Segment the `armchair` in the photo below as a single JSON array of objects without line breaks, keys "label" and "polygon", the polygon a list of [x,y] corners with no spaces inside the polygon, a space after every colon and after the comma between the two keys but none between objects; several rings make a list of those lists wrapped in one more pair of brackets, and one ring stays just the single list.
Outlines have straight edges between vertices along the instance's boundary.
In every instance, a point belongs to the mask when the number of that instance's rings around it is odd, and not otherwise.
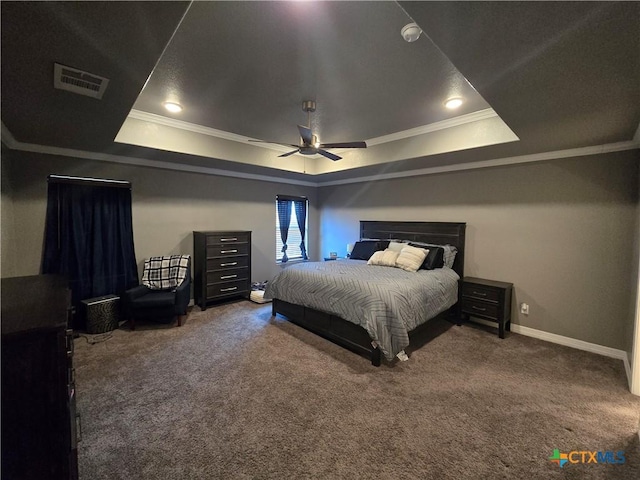
[{"label": "armchair", "polygon": [[[182,325],[183,318],[186,317],[188,304],[190,300],[191,274],[191,264],[189,256],[172,256],[170,257],[153,257],[145,262],[145,270],[143,274],[143,284],[130,289],[125,292],[126,313],[129,319],[131,330],[135,330],[135,319],[147,319],[164,323],[170,323],[178,315],[178,326]],[[181,269],[185,277],[177,287],[158,288],[155,284],[165,285],[170,271],[173,278],[176,272]],[[154,268],[152,262],[155,258],[159,262],[165,261],[163,268]],[[182,266],[177,265],[182,258]],[[167,266],[171,260],[172,267]],[[161,280],[160,275],[165,275]]]}]

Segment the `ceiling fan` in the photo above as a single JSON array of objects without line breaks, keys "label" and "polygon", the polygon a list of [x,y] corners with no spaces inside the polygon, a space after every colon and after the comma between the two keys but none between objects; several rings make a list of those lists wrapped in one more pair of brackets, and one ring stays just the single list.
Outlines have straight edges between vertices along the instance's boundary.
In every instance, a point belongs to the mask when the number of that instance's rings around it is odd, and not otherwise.
[{"label": "ceiling fan", "polygon": [[308,118],[308,126],[297,125],[300,135],[300,145],[289,144],[278,142],[255,140],[248,140],[252,142],[269,143],[295,147],[295,150],[279,155],[279,157],[286,157],[298,153],[305,155],[310,155],[319,154],[334,161],[340,160],[341,157],[325,150],[329,148],[366,148],[366,144],[364,141],[335,143],[319,143],[316,135],[314,135],[310,127],[310,113],[316,110],[316,101],[307,100],[302,102],[302,107],[303,111],[307,112]]}]

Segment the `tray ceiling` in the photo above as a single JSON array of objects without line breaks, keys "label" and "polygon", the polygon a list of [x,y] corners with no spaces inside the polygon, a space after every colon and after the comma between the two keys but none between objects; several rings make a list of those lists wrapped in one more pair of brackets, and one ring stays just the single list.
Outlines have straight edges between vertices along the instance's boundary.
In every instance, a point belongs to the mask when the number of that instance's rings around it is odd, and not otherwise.
[{"label": "tray ceiling", "polygon": [[[633,145],[640,118],[640,4],[636,2],[78,2],[2,2],[2,107],[3,141],[13,148],[88,153],[97,159],[128,159],[133,163],[212,171],[226,171],[318,182],[354,178],[364,174],[410,171],[609,144]],[[344,158],[336,163],[318,156],[277,157],[291,147],[248,143],[248,138],[298,144],[297,124],[308,123],[300,104],[308,98],[317,101],[317,110],[311,116],[311,126],[322,142],[368,141],[368,149],[333,151]],[[102,101],[53,89],[52,71],[55,62],[110,79]],[[416,42],[406,43],[400,34],[401,27],[414,20],[424,32]],[[442,103],[453,95],[465,99],[458,111],[447,110]],[[178,101],[185,109],[173,115],[161,107],[164,101]]]}]

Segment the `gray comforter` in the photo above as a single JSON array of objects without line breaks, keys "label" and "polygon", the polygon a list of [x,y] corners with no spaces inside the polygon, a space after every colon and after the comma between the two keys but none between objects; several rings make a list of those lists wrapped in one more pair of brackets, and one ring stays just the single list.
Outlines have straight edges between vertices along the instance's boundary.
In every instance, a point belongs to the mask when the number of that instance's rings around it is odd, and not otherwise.
[{"label": "gray comforter", "polygon": [[352,260],[301,263],[288,266],[267,284],[264,299],[276,298],[293,304],[302,305],[333,314],[363,327],[378,345],[388,361],[409,345],[408,332],[450,307],[457,301],[458,276],[452,269],[420,270],[414,273],[391,267],[367,265],[366,261]]}]

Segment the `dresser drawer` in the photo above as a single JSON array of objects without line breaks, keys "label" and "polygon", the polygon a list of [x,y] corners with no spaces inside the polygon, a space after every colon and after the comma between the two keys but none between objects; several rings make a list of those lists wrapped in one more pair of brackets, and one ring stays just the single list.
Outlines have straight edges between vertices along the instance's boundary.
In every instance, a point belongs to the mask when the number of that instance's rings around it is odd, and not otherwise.
[{"label": "dresser drawer", "polygon": [[463,297],[471,297],[485,300],[493,302],[499,302],[499,291],[494,288],[487,287],[470,283],[464,283],[462,289],[462,293]]},{"label": "dresser drawer", "polygon": [[215,245],[210,245],[206,247],[206,252],[207,258],[218,257],[227,257],[241,255],[247,255],[249,250],[249,245],[245,243],[243,244]]},{"label": "dresser drawer", "polygon": [[249,259],[248,256],[239,256],[241,257],[223,258],[225,257],[220,258],[208,259],[206,262],[206,271],[209,272],[219,270],[224,270],[248,267],[249,263]]},{"label": "dresser drawer", "polygon": [[208,272],[206,276],[207,282],[207,286],[215,283],[227,282],[231,281],[244,280],[248,279],[248,268],[239,268],[224,270],[213,272]]},{"label": "dresser drawer", "polygon": [[207,298],[211,298],[219,296],[230,295],[238,294],[249,290],[249,282],[246,278],[245,280],[231,281],[212,285],[208,285],[206,289],[206,294]]},{"label": "dresser drawer", "polygon": [[473,299],[474,298],[463,298],[462,303],[462,309],[463,313],[489,318],[497,321],[499,318],[499,309],[497,304],[490,303]]},{"label": "dresser drawer", "polygon": [[206,235],[206,246],[214,245],[234,243],[249,243],[249,233],[245,232],[237,232],[235,233]]}]

